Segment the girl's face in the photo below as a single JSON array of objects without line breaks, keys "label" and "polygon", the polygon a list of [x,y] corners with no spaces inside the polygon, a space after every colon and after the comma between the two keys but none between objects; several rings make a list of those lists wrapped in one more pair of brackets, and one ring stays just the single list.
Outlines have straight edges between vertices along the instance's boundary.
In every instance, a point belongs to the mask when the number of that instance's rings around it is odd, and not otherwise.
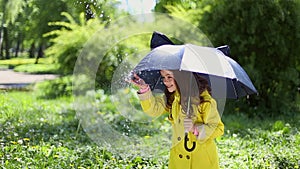
[{"label": "girl's face", "polygon": [[173,92],[177,89],[175,81],[173,72],[172,72],[168,70],[161,70],[160,72],[163,79],[163,82],[169,92]]}]

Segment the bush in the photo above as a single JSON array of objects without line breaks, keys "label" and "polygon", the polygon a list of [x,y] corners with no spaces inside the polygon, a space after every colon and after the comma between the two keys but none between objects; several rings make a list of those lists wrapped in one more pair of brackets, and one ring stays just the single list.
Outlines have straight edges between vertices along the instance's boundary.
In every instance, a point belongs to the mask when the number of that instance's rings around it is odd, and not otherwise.
[{"label": "bush", "polygon": [[[226,44],[231,47],[231,57],[239,63],[246,71],[249,75],[258,91],[258,96],[253,95],[248,99],[244,98],[237,101],[229,101],[227,110],[234,112],[237,107],[241,111],[253,116],[263,113],[268,116],[275,116],[281,114],[291,116],[300,110],[295,101],[299,94],[300,58],[299,54],[300,46],[300,5],[299,1],[292,1],[280,0],[276,1],[264,0],[259,0],[255,1],[249,0],[237,0],[211,1],[211,0],[183,2],[173,2],[177,5],[170,6],[168,0],[161,0],[160,7],[156,10],[163,10],[167,9],[172,15],[189,21],[198,26],[207,36],[211,41],[214,46],[220,46]],[[164,3],[166,8],[160,9]]]},{"label": "bush", "polygon": [[36,84],[35,86],[35,90],[37,90],[39,98],[52,99],[59,97],[67,96],[71,96],[72,94],[72,76],[64,76],[66,77],[62,77],[52,80],[44,81]]},{"label": "bush", "polygon": [[226,0],[224,1],[213,1],[210,5],[210,10],[207,10],[199,19],[199,26],[208,36],[215,46],[226,44],[231,45],[232,57],[242,65],[248,73],[259,93],[259,96],[252,96],[249,100],[243,99],[241,101],[235,102],[234,107],[239,107],[244,112],[251,114],[258,111],[274,116],[280,114],[291,115],[300,110],[296,108],[295,99],[298,93],[297,89],[299,82],[299,77],[300,73],[299,66],[300,34],[299,1],[287,1],[283,0],[275,1],[264,0],[254,1],[247,0],[243,1],[235,0]]}]

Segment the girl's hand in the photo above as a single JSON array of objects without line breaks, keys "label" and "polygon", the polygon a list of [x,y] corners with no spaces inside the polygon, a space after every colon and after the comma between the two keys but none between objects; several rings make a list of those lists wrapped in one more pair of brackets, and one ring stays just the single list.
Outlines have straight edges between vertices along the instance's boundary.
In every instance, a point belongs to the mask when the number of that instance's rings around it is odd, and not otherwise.
[{"label": "girl's hand", "polygon": [[133,78],[129,80],[131,81],[128,81],[139,88],[139,93],[144,93],[150,89],[148,84],[146,84],[144,80],[141,78],[135,73],[133,74]]},{"label": "girl's hand", "polygon": [[[194,124],[192,119],[190,118],[186,118],[188,117],[184,118],[184,126],[185,132],[191,132],[196,136],[198,137],[199,135],[199,126],[198,126],[195,124]],[[201,125],[201,127],[204,127],[204,125]]]},{"label": "girl's hand", "polygon": [[192,132],[194,128],[193,120],[190,118],[186,118],[188,117],[184,118],[184,126],[185,132]]}]

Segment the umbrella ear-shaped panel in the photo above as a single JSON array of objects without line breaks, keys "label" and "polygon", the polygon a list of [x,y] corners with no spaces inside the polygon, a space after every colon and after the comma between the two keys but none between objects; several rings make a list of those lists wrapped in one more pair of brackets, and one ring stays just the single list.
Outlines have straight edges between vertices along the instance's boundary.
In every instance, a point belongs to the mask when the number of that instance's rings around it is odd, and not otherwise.
[{"label": "umbrella ear-shaped panel", "polygon": [[174,44],[167,36],[160,32],[154,31],[151,38],[150,44],[150,48],[153,49],[160,46],[170,44],[170,45],[174,45]]}]

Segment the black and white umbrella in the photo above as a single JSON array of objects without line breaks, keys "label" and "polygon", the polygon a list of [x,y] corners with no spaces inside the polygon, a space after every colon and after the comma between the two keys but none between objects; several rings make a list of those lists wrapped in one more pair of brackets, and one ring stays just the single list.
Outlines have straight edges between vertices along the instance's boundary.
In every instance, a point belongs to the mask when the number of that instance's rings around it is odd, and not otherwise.
[{"label": "black and white umbrella", "polygon": [[210,85],[212,88],[212,95],[216,98],[232,98],[236,99],[248,95],[255,94],[257,92],[249,77],[243,68],[235,61],[231,58],[227,56],[218,48],[206,47],[190,44],[183,45],[164,45],[156,47],[143,58],[133,70],[136,73],[150,85],[151,90],[156,91],[163,91],[165,87],[164,87],[159,70],[172,70],[193,72],[199,74],[208,80]]}]

